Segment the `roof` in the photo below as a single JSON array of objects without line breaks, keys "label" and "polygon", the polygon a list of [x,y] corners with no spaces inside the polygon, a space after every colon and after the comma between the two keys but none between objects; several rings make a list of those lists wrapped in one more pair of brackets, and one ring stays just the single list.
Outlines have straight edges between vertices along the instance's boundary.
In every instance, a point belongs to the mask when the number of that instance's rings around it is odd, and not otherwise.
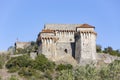
[{"label": "roof", "polygon": [[77,27],[78,28],[95,28],[95,27],[88,24],[83,24]]},{"label": "roof", "polygon": [[44,26],[45,29],[56,30],[76,30],[76,27],[82,25],[80,24],[45,24],[45,28]]},{"label": "roof", "polygon": [[42,33],[53,33],[55,31],[48,29],[44,29],[43,28]]}]

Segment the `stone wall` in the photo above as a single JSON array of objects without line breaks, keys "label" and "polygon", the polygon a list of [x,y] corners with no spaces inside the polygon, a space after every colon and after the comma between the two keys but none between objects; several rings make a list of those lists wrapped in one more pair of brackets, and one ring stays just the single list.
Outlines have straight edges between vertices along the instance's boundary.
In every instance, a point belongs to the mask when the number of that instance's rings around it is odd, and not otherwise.
[{"label": "stone wall", "polygon": [[21,48],[23,49],[31,45],[31,42],[17,42],[16,41],[15,46],[16,49]]},{"label": "stone wall", "polygon": [[[91,26],[87,24],[46,24],[44,27],[44,28],[38,37],[39,42],[41,42],[41,44],[39,48],[39,52],[45,55],[49,58],[58,58],[64,55],[68,54],[75,58],[77,62],[81,64],[81,62],[88,63],[89,63],[94,60],[96,60],[96,33],[94,31],[94,26]],[[87,61],[89,62],[86,62]]]},{"label": "stone wall", "polygon": [[69,43],[57,43],[56,46],[56,50],[57,56],[60,56],[66,54],[71,54],[69,55],[74,56],[75,52],[75,43],[71,43],[67,42]]},{"label": "stone wall", "polygon": [[60,39],[57,41],[57,43],[62,42],[67,42],[65,43],[71,42],[75,42],[74,37],[74,32],[59,32],[55,35]]}]

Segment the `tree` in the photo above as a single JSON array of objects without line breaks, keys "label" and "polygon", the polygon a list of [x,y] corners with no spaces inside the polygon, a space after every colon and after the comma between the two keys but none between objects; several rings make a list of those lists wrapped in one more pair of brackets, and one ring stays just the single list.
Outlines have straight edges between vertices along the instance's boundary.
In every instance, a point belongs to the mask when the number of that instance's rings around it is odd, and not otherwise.
[{"label": "tree", "polygon": [[107,50],[108,48],[108,53],[111,53],[113,51],[112,47],[108,46]]},{"label": "tree", "polygon": [[119,50],[113,50],[113,48],[109,46],[110,47],[104,48],[104,51],[102,52],[107,53],[114,56],[120,56],[120,54]]},{"label": "tree", "polygon": [[108,46],[106,49],[105,47],[103,52],[106,53],[111,53],[113,51],[112,47]]},{"label": "tree", "polygon": [[101,45],[96,45],[96,51],[99,53],[103,52],[102,51],[102,49]]}]

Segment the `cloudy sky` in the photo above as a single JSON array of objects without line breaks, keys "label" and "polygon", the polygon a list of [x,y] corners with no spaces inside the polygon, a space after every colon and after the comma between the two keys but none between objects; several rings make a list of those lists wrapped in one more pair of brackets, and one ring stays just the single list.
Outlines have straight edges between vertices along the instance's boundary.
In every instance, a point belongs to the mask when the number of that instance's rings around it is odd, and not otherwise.
[{"label": "cloudy sky", "polygon": [[115,49],[120,49],[120,0],[0,0],[0,50],[7,50],[9,46],[13,46],[17,39],[20,41],[35,41],[39,32],[43,29],[44,25],[44,24],[51,23],[56,24],[54,23],[63,24],[80,24],[87,23],[96,27],[95,29],[98,34],[97,37],[97,44],[100,44],[103,48],[108,46],[112,46]]}]

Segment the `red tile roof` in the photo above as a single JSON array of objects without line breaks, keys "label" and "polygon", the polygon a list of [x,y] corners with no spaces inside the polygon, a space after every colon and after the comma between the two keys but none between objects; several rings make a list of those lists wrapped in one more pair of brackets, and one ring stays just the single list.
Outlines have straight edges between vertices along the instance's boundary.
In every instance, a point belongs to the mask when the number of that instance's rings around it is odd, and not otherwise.
[{"label": "red tile roof", "polygon": [[53,33],[55,31],[48,29],[44,29],[43,28],[42,33]]},{"label": "red tile roof", "polygon": [[95,27],[88,24],[83,24],[77,27],[78,28],[95,28]]}]

